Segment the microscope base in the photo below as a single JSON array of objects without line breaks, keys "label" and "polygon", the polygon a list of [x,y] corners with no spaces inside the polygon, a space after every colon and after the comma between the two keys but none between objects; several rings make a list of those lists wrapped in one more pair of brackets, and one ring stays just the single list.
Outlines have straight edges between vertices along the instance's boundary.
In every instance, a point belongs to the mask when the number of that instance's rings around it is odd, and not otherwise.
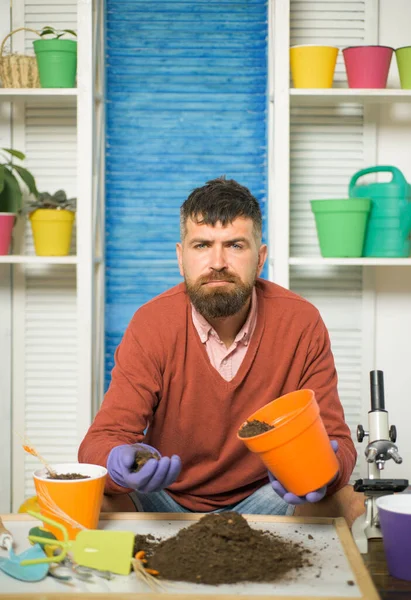
[{"label": "microscope base", "polygon": [[355,521],[352,526],[352,535],[360,553],[365,555],[368,551],[368,540],[376,538],[382,538],[382,534],[380,528],[374,525],[373,526],[368,518],[367,520],[367,514],[365,513],[359,517]]}]

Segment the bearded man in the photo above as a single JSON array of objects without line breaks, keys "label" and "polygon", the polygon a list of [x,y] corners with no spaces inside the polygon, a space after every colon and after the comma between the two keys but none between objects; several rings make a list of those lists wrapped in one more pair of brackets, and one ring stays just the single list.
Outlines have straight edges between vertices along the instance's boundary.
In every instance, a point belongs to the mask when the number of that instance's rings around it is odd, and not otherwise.
[{"label": "bearded man", "polygon": [[[116,352],[112,380],[101,407],[79,449],[79,461],[107,466],[106,495],[128,494],[136,510],[151,512],[219,512],[229,510],[250,514],[293,515],[295,505],[308,502],[315,503],[343,488],[348,481],[356,462],[356,453],[337,392],[337,377],[328,334],[318,310],[302,297],[259,277],[267,257],[267,247],[262,242],[262,217],[258,202],[248,189],[234,181],[220,178],[192,191],[180,210],[181,240],[177,245],[177,259],[184,282],[149,301],[135,313]],[[339,463],[339,473],[330,484],[301,498],[289,493],[235,435],[250,414],[279,396],[303,388],[314,390],[322,418]],[[156,455],[136,472],[134,468],[135,452],[140,449],[152,451]]]}]

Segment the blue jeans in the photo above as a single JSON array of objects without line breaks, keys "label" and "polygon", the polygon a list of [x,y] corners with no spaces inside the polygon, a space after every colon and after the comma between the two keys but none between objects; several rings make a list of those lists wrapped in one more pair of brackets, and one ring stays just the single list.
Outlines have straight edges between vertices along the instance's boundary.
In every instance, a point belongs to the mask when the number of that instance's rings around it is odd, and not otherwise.
[{"label": "blue jeans", "polygon": [[[249,496],[236,504],[209,512],[217,513],[229,511],[233,511],[243,514],[276,515],[293,515],[294,511],[294,506],[287,503],[277,495],[269,483],[257,490]],[[193,512],[179,504],[175,501],[164,491],[143,494],[137,491],[130,493],[130,495],[138,512],[161,512],[186,513]]]}]

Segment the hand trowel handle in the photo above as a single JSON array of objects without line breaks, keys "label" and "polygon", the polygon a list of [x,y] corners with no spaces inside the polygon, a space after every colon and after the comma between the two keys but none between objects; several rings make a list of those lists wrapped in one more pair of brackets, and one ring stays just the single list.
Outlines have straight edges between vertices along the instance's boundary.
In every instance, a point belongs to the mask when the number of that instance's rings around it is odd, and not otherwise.
[{"label": "hand trowel handle", "polygon": [[13,539],[12,535],[10,531],[6,529],[2,520],[0,516],[0,547],[1,547],[9,551],[12,547]]},{"label": "hand trowel handle", "polygon": [[62,547],[62,551],[58,556],[39,558],[41,559],[28,559],[21,561],[20,565],[31,565],[43,563],[58,562],[63,561],[67,554],[67,550],[71,547],[71,543],[68,539],[67,529],[61,524],[37,512],[29,510],[27,513],[39,520],[43,521],[59,529],[63,535],[63,541],[61,541],[39,536],[29,535],[29,541],[37,543],[56,545]]}]

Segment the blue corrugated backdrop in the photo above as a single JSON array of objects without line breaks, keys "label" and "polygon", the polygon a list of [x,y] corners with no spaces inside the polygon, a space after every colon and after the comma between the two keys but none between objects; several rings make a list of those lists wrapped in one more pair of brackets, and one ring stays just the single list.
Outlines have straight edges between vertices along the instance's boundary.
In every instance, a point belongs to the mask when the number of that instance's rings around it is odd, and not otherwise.
[{"label": "blue corrugated backdrop", "polygon": [[113,354],[134,311],[149,299],[181,281],[175,256],[175,244],[179,237],[179,207],[193,188],[221,175],[233,178],[250,188],[259,200],[266,216],[267,118],[267,0],[106,0],[107,12],[107,116],[106,195],[106,386],[113,366]]}]

